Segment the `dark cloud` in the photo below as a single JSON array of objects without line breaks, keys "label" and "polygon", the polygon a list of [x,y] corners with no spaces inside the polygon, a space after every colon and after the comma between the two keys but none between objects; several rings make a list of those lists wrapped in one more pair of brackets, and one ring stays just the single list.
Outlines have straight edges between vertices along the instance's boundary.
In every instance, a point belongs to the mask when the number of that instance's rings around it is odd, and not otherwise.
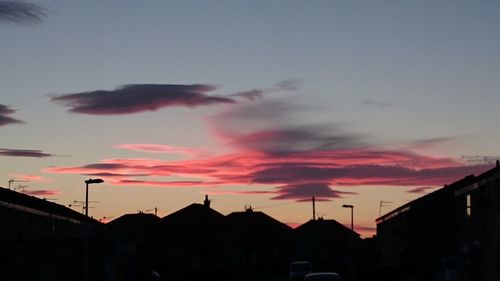
[{"label": "dark cloud", "polygon": [[413,186],[418,183],[423,184],[427,184],[436,186],[447,182],[451,179],[458,179],[477,171],[480,172],[490,168],[489,166],[463,166],[425,169],[413,169],[401,166],[365,165],[358,165],[334,167],[330,166],[324,167],[316,167],[305,164],[293,164],[279,163],[276,167],[263,169],[250,175],[252,182],[257,183],[267,184],[287,182],[335,182],[336,185],[386,185]]},{"label": "dark cloud", "polygon": [[0,126],[1,126],[12,124],[16,124],[23,123],[25,122],[6,116],[12,114],[16,111],[5,105],[1,104],[0,105]]},{"label": "dark cloud", "polygon": [[90,164],[83,166],[83,168],[88,169],[107,170],[113,170],[124,169],[129,167],[128,165],[120,164],[101,163],[97,163],[93,164]]},{"label": "dark cloud", "polygon": [[307,125],[280,129],[272,130],[265,130],[240,134],[227,135],[229,144],[235,145],[241,148],[273,154],[295,153],[306,151],[328,150],[347,149],[358,147],[362,144],[362,137],[341,132],[334,124],[330,125]]},{"label": "dark cloud", "polygon": [[46,15],[46,10],[41,6],[37,4],[27,2],[17,1],[0,1],[0,22],[30,23],[36,23],[41,22]]},{"label": "dark cloud", "polygon": [[135,84],[131,85],[126,85],[110,91],[105,90],[59,95],[53,96],[51,100],[70,108],[69,112],[97,115],[112,115],[129,114],[156,110],[167,107],[179,106],[188,107],[195,107],[213,104],[230,103],[236,103],[233,99],[225,97],[211,96],[205,94],[216,89],[214,86],[201,84],[191,85],[159,84]]},{"label": "dark cloud", "polygon": [[82,174],[86,176],[97,177],[140,177],[149,176],[149,174],[128,174],[110,173],[90,173],[86,174]]},{"label": "dark cloud", "polygon": [[286,91],[294,91],[298,90],[302,81],[297,79],[293,79],[289,80],[279,81],[277,84],[270,88],[256,89],[235,93],[230,95],[232,97],[240,97],[244,98],[248,100],[256,100],[264,97],[267,93]]},{"label": "dark cloud", "polygon": [[425,187],[419,187],[409,190],[408,193],[422,194],[426,194],[430,191],[428,190],[432,190],[436,189],[436,187],[432,187],[429,186]]},{"label": "dark cloud", "polygon": [[42,152],[43,151],[37,150],[30,150],[16,149],[12,149],[0,148],[0,156],[21,157],[41,158],[54,156],[54,155]]},{"label": "dark cloud", "polygon": [[258,90],[256,89],[254,90],[247,91],[236,93],[229,96],[234,97],[242,97],[248,100],[254,100],[259,99],[263,97],[265,92],[262,90]]},{"label": "dark cloud", "polygon": [[314,196],[316,199],[324,201],[330,200],[332,198],[342,198],[342,195],[352,195],[357,193],[349,192],[344,192],[332,190],[327,183],[306,183],[304,184],[286,185],[278,187],[275,193],[280,195],[271,198],[277,200],[290,200],[305,201],[309,200]]}]

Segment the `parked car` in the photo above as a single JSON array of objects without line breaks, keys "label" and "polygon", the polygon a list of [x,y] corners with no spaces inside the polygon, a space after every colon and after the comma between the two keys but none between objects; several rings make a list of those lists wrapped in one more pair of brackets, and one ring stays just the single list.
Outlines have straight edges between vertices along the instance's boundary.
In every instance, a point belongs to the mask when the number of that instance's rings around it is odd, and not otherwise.
[{"label": "parked car", "polygon": [[290,280],[298,280],[302,281],[306,275],[312,272],[312,264],[308,261],[296,261],[291,263],[290,268]]},{"label": "parked car", "polygon": [[340,275],[334,272],[318,272],[316,273],[311,273],[307,274],[304,278],[304,281],[341,281],[343,280]]}]

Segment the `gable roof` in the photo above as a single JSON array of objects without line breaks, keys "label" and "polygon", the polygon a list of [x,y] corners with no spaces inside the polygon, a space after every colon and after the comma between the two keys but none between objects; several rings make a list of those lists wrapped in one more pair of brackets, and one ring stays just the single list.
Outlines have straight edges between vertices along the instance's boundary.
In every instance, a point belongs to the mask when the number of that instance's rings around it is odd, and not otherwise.
[{"label": "gable roof", "polygon": [[113,229],[124,228],[122,227],[131,228],[140,228],[151,227],[156,225],[160,223],[161,219],[153,214],[143,213],[137,213],[133,214],[126,214],[119,217],[105,224]]},{"label": "gable roof", "polygon": [[160,222],[164,225],[188,226],[205,225],[215,225],[224,224],[228,222],[225,216],[207,206],[200,204],[194,203],[173,213],[162,218]]},{"label": "gable roof", "polygon": [[18,211],[61,220],[66,220],[75,223],[82,223],[86,221],[97,224],[101,223],[78,212],[59,204],[28,195],[4,188],[0,188],[0,207],[14,209]]},{"label": "gable roof", "polygon": [[316,231],[319,227],[323,233],[327,232],[331,233],[335,233],[349,235],[353,235],[359,237],[358,233],[353,231],[349,228],[340,223],[335,220],[331,219],[327,220],[323,219],[319,219],[315,220],[310,220],[296,228],[295,231],[297,233],[306,233],[312,231]]},{"label": "gable roof", "polygon": [[290,231],[293,229],[285,224],[260,211],[246,211],[242,212],[236,212],[230,213],[227,217],[230,221],[245,228],[262,229],[281,231]]}]

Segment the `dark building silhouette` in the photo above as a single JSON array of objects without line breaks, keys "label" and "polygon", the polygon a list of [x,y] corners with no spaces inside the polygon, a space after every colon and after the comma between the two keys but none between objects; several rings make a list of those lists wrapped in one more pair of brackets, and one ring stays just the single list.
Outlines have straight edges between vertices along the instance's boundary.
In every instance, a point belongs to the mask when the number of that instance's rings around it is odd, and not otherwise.
[{"label": "dark building silhouette", "polygon": [[[105,258],[107,252],[106,241],[106,231],[102,224],[77,212],[58,204],[0,187],[0,221],[1,225],[0,238],[0,280],[83,280],[87,273],[90,280],[99,280],[105,278],[106,267]],[[84,265],[87,256],[88,266]]]},{"label": "dark building silhouette", "polygon": [[500,174],[500,169],[498,166],[476,177],[471,175],[404,205],[377,219],[378,261],[380,267],[383,271],[390,272],[397,278],[416,278],[420,280],[429,280],[433,276],[439,275],[441,270],[435,266],[445,260],[454,261],[456,274],[463,280],[483,280],[487,281],[500,280],[500,188],[499,184]]},{"label": "dark building silhouette", "polygon": [[243,270],[250,271],[283,271],[287,269],[290,263],[294,246],[293,239],[293,229],[287,225],[282,223],[262,212],[255,211],[250,207],[243,212],[234,212],[226,216],[235,228],[235,234],[237,238],[236,256],[239,267]]},{"label": "dark building silhouette", "polygon": [[112,238],[111,246],[113,250],[111,260],[115,269],[116,280],[147,280],[153,271],[158,272],[161,265],[160,240],[160,229],[161,219],[155,215],[144,213],[138,213],[136,214],[126,214],[106,224],[112,234]]},{"label": "dark building silhouette", "polygon": [[192,278],[201,277],[205,278],[217,276],[232,267],[235,261],[231,252],[235,237],[233,229],[225,216],[205,205],[194,203],[167,216],[161,219],[161,253],[162,257],[161,276],[167,280],[182,280],[186,278]]},{"label": "dark building silhouette", "polygon": [[337,272],[346,277],[350,276],[351,256],[356,258],[361,239],[357,233],[334,220],[326,220],[321,218],[316,220],[311,220],[295,229],[296,249],[294,260],[306,260],[312,263],[314,271],[332,271]]},{"label": "dark building silhouette", "polygon": [[110,280],[155,280],[154,273],[159,271],[162,280],[237,280],[248,276],[284,279],[287,275],[290,262],[295,259],[310,260],[318,270],[333,270],[342,272],[349,261],[350,241],[359,241],[359,235],[333,220],[319,220],[311,221],[294,230],[264,213],[247,208],[244,212],[234,212],[225,216],[210,207],[211,200],[206,195],[203,204],[192,204],[160,219],[156,215],[141,213],[124,215],[104,225],[64,206],[6,189],[0,188],[0,220],[2,227],[0,234],[0,280]]}]

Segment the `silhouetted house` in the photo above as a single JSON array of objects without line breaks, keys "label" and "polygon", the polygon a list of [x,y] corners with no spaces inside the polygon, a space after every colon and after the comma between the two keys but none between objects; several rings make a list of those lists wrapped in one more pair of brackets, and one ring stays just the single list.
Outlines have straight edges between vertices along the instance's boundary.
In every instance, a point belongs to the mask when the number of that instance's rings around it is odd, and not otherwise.
[{"label": "silhouetted house", "polygon": [[[0,187],[0,280],[83,280],[85,276],[84,258],[86,253],[94,258],[88,260],[88,268],[89,280],[103,279],[105,274],[105,231],[102,224],[77,212],[58,204]],[[87,233],[87,239],[83,239]]]},{"label": "silhouetted house", "polygon": [[351,253],[355,253],[360,241],[359,234],[355,232],[334,220],[326,220],[321,218],[316,220],[311,220],[294,229],[295,234],[296,244],[295,260],[306,260],[311,262],[315,271],[333,271],[338,272],[343,276],[349,276],[350,261]]},{"label": "silhouetted house", "polygon": [[234,235],[226,217],[218,212],[210,208],[209,203],[205,202],[205,204],[192,204],[161,219],[161,235],[162,267],[161,271],[162,277],[168,280],[177,280],[199,276],[206,278],[221,273],[223,269],[228,269],[233,261],[230,250],[234,239]]},{"label": "silhouetted house", "polygon": [[116,269],[116,280],[145,280],[152,270],[158,271],[160,267],[161,255],[159,244],[161,219],[155,215],[144,213],[139,213],[135,214],[127,214],[105,224],[110,229],[113,236],[113,256],[112,261]]},{"label": "silhouetted house", "polygon": [[377,238],[379,246],[379,267],[396,271],[399,277],[408,277],[426,280],[434,273],[436,261],[455,259],[459,272],[464,279],[466,275],[469,280],[499,280],[500,258],[500,212],[500,188],[499,183],[500,169],[499,166],[476,177],[471,175],[404,205],[377,219]]},{"label": "silhouetted house", "polygon": [[243,212],[234,212],[226,216],[232,222],[235,227],[238,245],[233,249],[238,252],[236,256],[238,263],[242,269],[254,271],[273,271],[288,268],[294,248],[293,239],[293,230],[289,226],[278,221],[262,212],[254,211],[249,207]]},{"label": "silhouetted house", "polygon": [[498,161],[496,167],[476,177],[475,181],[469,184],[459,187],[453,192],[458,205],[457,215],[459,224],[457,234],[459,245],[459,251],[466,265],[463,271],[469,280],[482,280],[489,281],[500,280],[500,167]]}]

